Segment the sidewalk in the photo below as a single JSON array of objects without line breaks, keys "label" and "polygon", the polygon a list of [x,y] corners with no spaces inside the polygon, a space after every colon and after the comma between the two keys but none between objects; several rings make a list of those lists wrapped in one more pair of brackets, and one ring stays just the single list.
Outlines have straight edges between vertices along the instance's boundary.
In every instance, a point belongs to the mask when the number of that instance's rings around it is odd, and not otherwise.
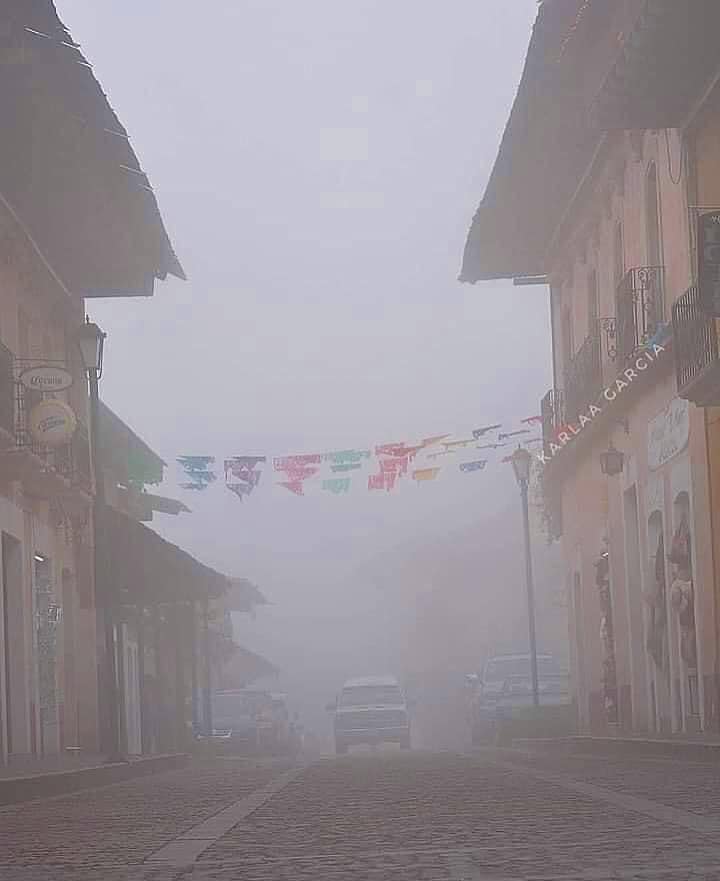
[{"label": "sidewalk", "polygon": [[60,754],[39,759],[30,757],[14,758],[6,766],[0,766],[0,805],[14,804],[37,798],[42,798],[115,783],[154,773],[184,767],[190,760],[189,755],[180,753],[175,754],[134,757],[123,763],[106,763],[101,755],[85,754]]},{"label": "sidewalk", "polygon": [[40,758],[31,756],[16,756],[10,757],[7,764],[0,764],[0,780],[5,778],[34,776],[61,771],[66,771],[99,766],[104,764],[104,758],[101,754],[79,751],[77,752],[66,752]]},{"label": "sidewalk", "polygon": [[562,754],[567,755],[590,754],[622,757],[643,756],[649,757],[653,756],[682,759],[687,761],[720,762],[720,736],[714,733],[700,734],[666,734],[661,737],[635,734],[616,734],[603,736],[581,735],[553,738],[513,738],[512,748],[529,752]]},{"label": "sidewalk", "polygon": [[231,758],[206,760],[196,758],[186,767],[160,774],[147,775],[111,786],[99,786],[52,799],[36,799],[0,808],[0,878],[4,881],[146,881],[170,881],[178,876],[177,870],[146,861],[180,836],[186,836],[200,824],[207,822],[240,800],[251,796],[288,770],[291,763],[284,761],[248,761]]}]

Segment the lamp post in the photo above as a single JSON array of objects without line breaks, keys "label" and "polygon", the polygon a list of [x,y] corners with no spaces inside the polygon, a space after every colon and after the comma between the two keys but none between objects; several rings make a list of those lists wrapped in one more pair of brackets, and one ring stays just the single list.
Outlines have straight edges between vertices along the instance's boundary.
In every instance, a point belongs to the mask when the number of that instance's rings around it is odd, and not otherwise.
[{"label": "lamp post", "polygon": [[522,447],[518,447],[511,459],[514,472],[521,494],[523,517],[526,572],[526,580],[529,636],[533,700],[534,706],[539,706],[539,692],[534,593],[529,521],[529,508],[528,493],[532,455]]},{"label": "lamp post", "polygon": [[102,610],[105,649],[104,670],[106,683],[107,729],[107,762],[126,761],[120,750],[120,733],[115,645],[115,631],[111,598],[104,567],[103,554],[98,551],[101,533],[104,528],[105,490],[99,453],[100,440],[99,423],[99,380],[102,374],[105,334],[97,325],[86,319],[77,336],[78,343],[89,384],[90,416],[89,436],[95,493],[93,508],[94,556],[94,576],[96,596],[100,598]]}]

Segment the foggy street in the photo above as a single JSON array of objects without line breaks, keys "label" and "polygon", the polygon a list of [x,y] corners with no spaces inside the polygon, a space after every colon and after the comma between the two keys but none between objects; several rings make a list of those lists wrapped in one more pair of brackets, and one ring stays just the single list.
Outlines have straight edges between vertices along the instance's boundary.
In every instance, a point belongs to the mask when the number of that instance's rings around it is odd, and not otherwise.
[{"label": "foggy street", "polygon": [[386,750],[292,767],[282,763],[260,765],[229,759],[60,798],[0,809],[0,876],[5,881],[168,881],[182,878],[194,881],[282,881],[286,879],[436,881],[519,881],[523,879],[645,879],[659,881],[717,878],[720,867],[720,767],[665,760],[527,757],[505,751],[398,753]]},{"label": "foggy street", "polygon": [[353,0],[154,0],[0,0],[0,790],[0,881],[720,881],[720,24],[720,0]]}]

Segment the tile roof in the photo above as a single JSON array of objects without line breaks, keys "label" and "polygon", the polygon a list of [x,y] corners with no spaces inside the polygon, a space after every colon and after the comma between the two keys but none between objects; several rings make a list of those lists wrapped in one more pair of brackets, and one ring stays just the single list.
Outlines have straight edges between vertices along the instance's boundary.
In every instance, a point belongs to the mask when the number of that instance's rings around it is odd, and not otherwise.
[{"label": "tile roof", "polygon": [[170,275],[186,278],[168,237],[155,197],[126,132],[81,51],[61,21],[51,0],[5,0],[0,11],[0,58],[3,74],[0,80],[0,117],[4,122],[0,148],[0,198],[10,208],[71,294],[86,296],[134,294],[152,294],[154,281]]},{"label": "tile roof", "polygon": [[471,283],[496,278],[543,276],[547,274],[546,255],[553,235],[603,135],[591,122],[587,109],[618,49],[617,34],[622,22],[637,16],[637,8],[644,0],[547,0],[539,7],[519,87],[484,197],[473,219],[465,247],[460,280]]}]

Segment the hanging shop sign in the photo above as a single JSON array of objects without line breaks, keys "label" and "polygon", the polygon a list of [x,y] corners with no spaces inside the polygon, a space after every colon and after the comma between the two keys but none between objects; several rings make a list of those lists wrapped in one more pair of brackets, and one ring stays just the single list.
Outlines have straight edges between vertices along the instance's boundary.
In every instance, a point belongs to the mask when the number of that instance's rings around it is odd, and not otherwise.
[{"label": "hanging shop sign", "polygon": [[713,317],[720,317],[720,211],[701,214],[698,218],[697,237],[699,296],[701,307],[706,314]]},{"label": "hanging shop sign", "polygon": [[657,416],[650,423],[648,427],[648,467],[652,470],[657,470],[685,449],[689,440],[689,405],[687,400],[676,398]]},{"label": "hanging shop sign", "polygon": [[23,370],[18,379],[25,388],[48,393],[60,391],[67,389],[73,384],[72,374],[64,368],[50,365],[40,365]]},{"label": "hanging shop sign", "polygon": [[46,447],[56,447],[68,442],[72,438],[77,426],[77,421],[74,413],[70,406],[61,400],[49,398],[41,401],[32,408],[29,415],[29,428],[32,438],[39,444]]}]

